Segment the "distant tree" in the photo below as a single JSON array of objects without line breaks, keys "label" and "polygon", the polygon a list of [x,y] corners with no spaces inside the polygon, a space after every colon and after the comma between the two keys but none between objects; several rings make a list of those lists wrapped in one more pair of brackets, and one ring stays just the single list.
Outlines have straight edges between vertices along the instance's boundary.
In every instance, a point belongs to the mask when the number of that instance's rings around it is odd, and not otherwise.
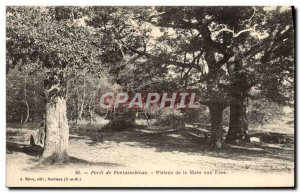
[{"label": "distant tree", "polygon": [[25,123],[29,121],[37,121],[42,119],[45,110],[43,90],[43,86],[42,82],[44,74],[40,70],[40,73],[33,75],[34,71],[28,68],[24,68],[23,67],[21,71],[17,65],[15,68],[10,70],[10,71],[7,75],[6,79],[7,87],[6,85],[7,103],[7,122],[23,122]]},{"label": "distant tree", "polygon": [[[136,88],[143,84],[152,77],[151,72],[147,71],[147,66],[152,69],[152,66],[146,65],[146,61],[142,61],[131,52],[128,48],[140,48],[144,46],[145,42],[149,40],[149,29],[144,26],[139,26],[134,22],[135,10],[133,7],[112,7],[89,7],[86,12],[87,14],[87,20],[86,18],[87,25],[92,27],[104,34],[110,34],[110,37],[102,41],[107,41],[115,45],[114,49],[106,48],[106,52],[110,54],[103,58],[103,63],[107,64],[108,73],[111,74],[112,84],[118,85],[119,88],[114,91],[121,91],[121,90],[130,92],[137,91]],[[114,108],[107,118],[111,120],[111,124],[112,128],[127,128],[134,124],[135,115],[134,110],[118,109]],[[144,72],[138,71],[138,70],[137,66],[144,67]]]}]

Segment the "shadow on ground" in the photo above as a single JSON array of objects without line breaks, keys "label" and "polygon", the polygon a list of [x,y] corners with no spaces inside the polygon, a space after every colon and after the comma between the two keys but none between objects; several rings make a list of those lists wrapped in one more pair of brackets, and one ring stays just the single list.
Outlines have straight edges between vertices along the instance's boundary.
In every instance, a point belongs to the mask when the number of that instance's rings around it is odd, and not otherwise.
[{"label": "shadow on ground", "polygon": [[41,159],[40,159],[43,153],[44,149],[43,147],[36,145],[32,146],[24,144],[20,144],[12,142],[7,142],[6,145],[6,150],[8,154],[12,154],[18,152],[23,153],[27,155],[32,156],[31,161],[36,162],[36,166],[32,167],[31,167],[27,170],[37,170],[44,169],[42,170],[48,169],[54,165],[60,165],[63,167],[70,165],[83,166],[93,166],[112,167],[116,167],[125,166],[117,163],[105,162],[94,162],[78,158],[71,156],[68,157],[67,161],[62,164],[61,163],[47,164],[42,164],[40,163]]},{"label": "shadow on ground", "polygon": [[35,156],[39,157],[41,156],[43,152],[43,148],[40,146],[36,145],[32,146],[28,145],[24,145],[12,142],[7,142],[6,145],[6,150],[8,154],[12,154],[14,152],[19,152],[24,153],[30,156]]},{"label": "shadow on ground", "polygon": [[50,170],[54,168],[57,168],[57,166],[60,168],[69,168],[67,167],[76,168],[81,168],[93,166],[100,167],[100,168],[105,167],[124,167],[124,165],[116,163],[106,162],[94,162],[78,158],[71,156],[69,156],[67,160],[67,161],[60,163],[56,163],[52,164],[46,163],[46,164],[42,162],[41,161],[40,159],[32,158],[31,161],[35,163],[35,165],[24,170],[31,171],[35,171]]},{"label": "shadow on ground", "polygon": [[283,161],[289,161],[293,162],[294,158],[294,148],[286,145],[278,145],[274,146],[262,143],[253,143],[237,145],[227,145],[226,143],[222,149],[212,149],[204,140],[198,139],[190,138],[184,129],[181,129],[170,132],[160,133],[147,133],[137,129],[115,132],[107,132],[99,130],[86,130],[82,128],[80,129],[71,130],[71,134],[80,138],[84,137],[88,145],[92,146],[100,144],[106,141],[112,141],[118,143],[124,143],[130,146],[138,146],[144,148],[155,148],[159,152],[182,152],[190,154],[197,154],[222,158],[236,160],[245,161],[261,157],[275,159],[279,159]]},{"label": "shadow on ground", "polygon": [[[238,145],[227,145],[223,148],[218,150],[210,148],[208,144],[204,140],[192,138],[190,138],[184,129],[178,129],[176,130],[157,133],[149,133],[145,132],[145,128],[137,128],[129,130],[116,132],[112,131],[102,131],[101,128],[88,129],[82,128],[70,128],[70,140],[83,140],[88,146],[96,146],[105,142],[110,142],[121,143],[128,146],[144,148],[155,148],[155,151],[160,152],[169,152],[173,153],[182,152],[187,154],[207,156],[222,158],[239,161],[246,161],[257,160],[258,158],[277,159],[283,161],[294,162],[294,146],[290,147],[286,145],[275,145],[263,143],[254,143]],[[24,153],[30,156],[35,160],[39,160],[39,158],[42,154],[43,148],[39,146],[29,146],[29,140],[22,142],[26,132],[22,133],[7,130],[7,153],[11,154],[15,152],[19,152]],[[123,166],[117,163],[93,162],[73,157],[71,157],[67,165],[72,164],[81,165],[108,166],[106,167],[115,166]],[[98,146],[97,148],[108,148],[106,147]]]}]

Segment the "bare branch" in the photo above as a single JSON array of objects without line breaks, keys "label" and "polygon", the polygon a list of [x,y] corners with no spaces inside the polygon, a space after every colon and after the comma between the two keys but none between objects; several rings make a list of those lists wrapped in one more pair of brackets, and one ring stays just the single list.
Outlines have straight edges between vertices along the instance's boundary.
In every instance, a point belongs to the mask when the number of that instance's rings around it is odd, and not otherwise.
[{"label": "bare branch", "polygon": [[259,24],[255,24],[252,28],[250,28],[242,30],[237,33],[236,33],[232,30],[227,28],[227,27],[221,29],[215,32],[217,33],[220,34],[218,33],[224,32],[228,32],[232,33],[234,38],[235,38],[242,34],[242,33],[249,32],[253,32],[257,34],[258,34],[262,35],[260,33],[256,31],[256,26]]}]

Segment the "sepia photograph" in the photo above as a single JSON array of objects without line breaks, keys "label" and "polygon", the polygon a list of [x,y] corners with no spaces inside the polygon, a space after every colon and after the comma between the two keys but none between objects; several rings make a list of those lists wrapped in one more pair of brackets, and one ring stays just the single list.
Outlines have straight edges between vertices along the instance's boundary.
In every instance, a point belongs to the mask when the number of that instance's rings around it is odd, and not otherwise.
[{"label": "sepia photograph", "polygon": [[295,188],[295,130],[296,76],[295,47],[295,8],[291,6],[31,6],[5,6],[6,30],[6,163],[6,186],[10,188],[66,187],[79,188],[223,188]]}]

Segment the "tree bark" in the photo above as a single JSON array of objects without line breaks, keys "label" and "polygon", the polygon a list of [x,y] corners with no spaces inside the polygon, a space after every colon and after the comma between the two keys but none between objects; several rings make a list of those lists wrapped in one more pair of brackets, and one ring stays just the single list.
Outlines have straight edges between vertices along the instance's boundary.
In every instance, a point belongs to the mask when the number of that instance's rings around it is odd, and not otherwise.
[{"label": "tree bark", "polygon": [[66,100],[62,97],[56,97],[51,103],[47,103],[46,110],[46,132],[45,147],[43,155],[44,158],[52,157],[57,161],[64,161],[67,155],[69,136],[69,129],[66,112]]},{"label": "tree bark", "polygon": [[65,86],[64,78],[64,74],[60,73],[54,73],[48,77],[45,81],[45,92],[47,101],[46,106],[46,121],[45,119],[46,127],[45,129],[46,131],[45,143],[43,155],[44,161],[52,163],[57,162],[65,162],[68,156],[67,156],[69,137],[69,129],[67,115],[67,108]]},{"label": "tree bark", "polygon": [[221,88],[219,73],[220,75],[220,70],[215,58],[214,52],[211,49],[210,51],[206,51],[205,56],[204,54],[205,59],[208,64],[209,68],[209,71],[207,75],[208,80],[207,81],[207,94],[206,96],[208,101],[208,106],[210,111],[212,136],[210,142],[213,148],[222,148],[223,129],[222,125],[223,117],[222,118],[224,108],[225,108],[227,103],[227,98],[226,91]]},{"label": "tree bark", "polygon": [[227,134],[225,142],[228,143],[235,143],[250,142],[250,138],[248,132],[247,114],[246,109],[246,103],[245,98],[239,97],[235,97],[235,100],[232,100],[230,106],[230,120],[228,134]]},{"label": "tree bark", "polygon": [[236,144],[234,143],[250,142],[250,138],[248,132],[247,114],[246,96],[250,88],[250,86],[247,80],[247,75],[242,71],[243,67],[243,62],[237,58],[236,58],[234,62],[228,65],[228,70],[231,77],[230,94],[231,97],[230,102],[230,120],[228,133],[225,142],[230,143]]},{"label": "tree bark", "polygon": [[222,146],[223,129],[222,125],[223,113],[224,108],[223,106],[218,104],[214,104],[209,106],[211,118],[211,128],[212,132],[211,141],[210,141],[212,146],[215,148],[221,148]]}]

